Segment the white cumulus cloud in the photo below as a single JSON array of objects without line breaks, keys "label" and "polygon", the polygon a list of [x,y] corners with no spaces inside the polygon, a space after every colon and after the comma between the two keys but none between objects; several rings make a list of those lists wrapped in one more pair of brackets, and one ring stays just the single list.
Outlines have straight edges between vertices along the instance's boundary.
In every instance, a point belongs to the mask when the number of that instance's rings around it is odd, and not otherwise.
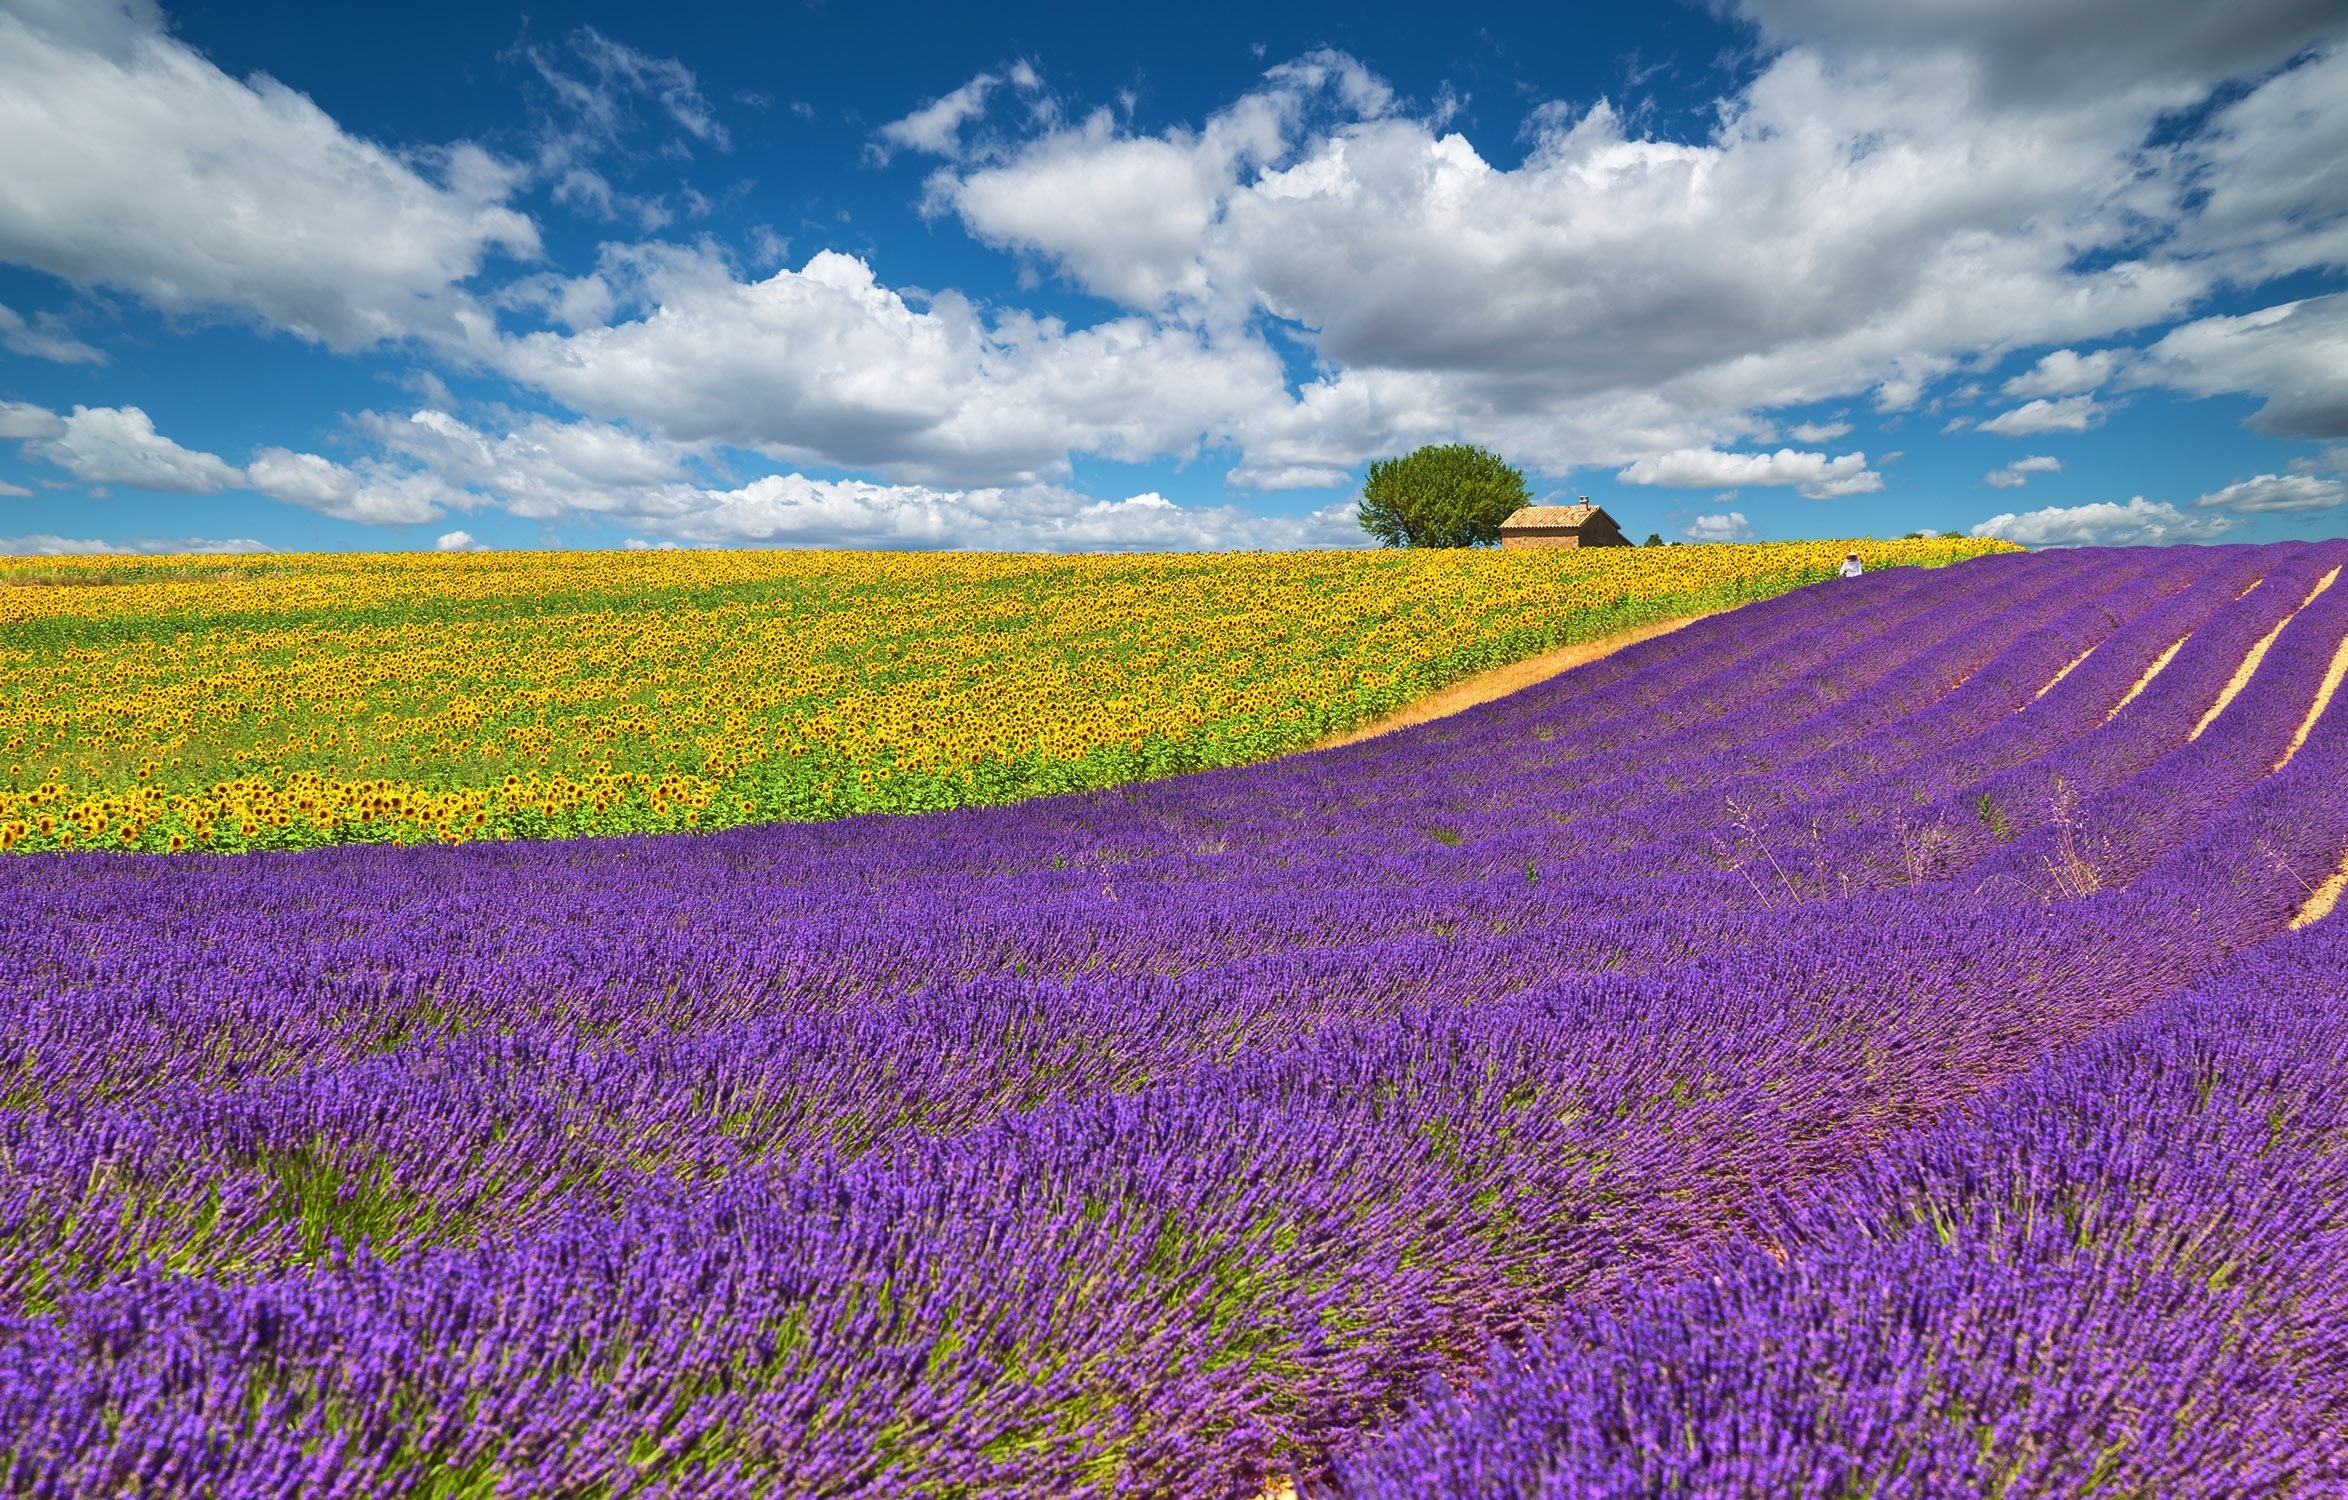
[{"label": "white cumulus cloud", "polygon": [[19,355],[61,363],[105,364],[109,359],[104,352],[72,336],[58,320],[44,315],[31,322],[4,304],[0,304],[0,347]]},{"label": "white cumulus cloud", "polygon": [[2109,379],[2122,360],[2118,351],[2107,350],[2081,355],[2071,349],[2059,349],[2044,355],[2031,369],[2004,382],[2001,389],[2006,396],[2019,398],[2064,396],[2093,391]]},{"label": "white cumulus cloud", "polygon": [[1768,38],[1782,45],[1823,44],[1846,58],[1943,54],[1962,59],[1984,93],[1999,101],[2075,102],[2083,98],[2190,98],[2223,78],[2284,63],[2316,35],[2339,26],[2338,8],[2327,0],[2233,0],[2215,7],[2200,0],[2070,0],[2055,6],[2032,0],[1909,0],[1890,6],[1870,0],[1736,0],[1736,9],[1759,24]]},{"label": "white cumulus cloud", "polygon": [[1700,516],[1686,526],[1681,534],[1687,539],[1699,542],[1739,542],[1757,540],[1757,534],[1743,513],[1732,511]]},{"label": "white cumulus cloud", "polygon": [[254,539],[160,538],[135,538],[120,542],[89,538],[73,538],[52,534],[35,534],[0,538],[0,556],[61,556],[84,555],[125,556],[169,555],[246,555],[268,553],[275,549]]},{"label": "white cumulus cloud", "polygon": [[2016,488],[2025,485],[2032,474],[2061,472],[2062,464],[2058,458],[2044,455],[2031,455],[1984,475],[1986,483],[2001,489]]},{"label": "white cumulus cloud", "polygon": [[400,470],[371,459],[351,468],[312,454],[267,447],[256,454],[246,470],[246,486],[270,498],[344,520],[375,525],[413,524],[438,519],[449,505],[468,505],[471,499],[430,473]]},{"label": "white cumulus cloud", "polygon": [[650,440],[619,426],[592,421],[564,422],[534,414],[497,435],[474,427],[442,410],[427,408],[402,418],[370,412],[356,425],[388,454],[455,491],[489,496],[503,509],[528,519],[551,519],[638,506],[644,497],[684,486],[690,451],[680,445]]},{"label": "white cumulus cloud", "polygon": [[239,470],[213,454],[187,449],[158,433],[148,413],[137,407],[77,407],[59,421],[53,433],[27,441],[22,452],[57,466],[85,483],[145,490],[198,494],[212,493],[238,485],[243,477]]},{"label": "white cumulus cloud", "polygon": [[2002,436],[2017,437],[2059,433],[2079,433],[2099,425],[2106,410],[2089,393],[2063,398],[2033,400],[1977,424],[1978,430]]},{"label": "white cumulus cloud", "polygon": [[[1264,312],[1300,331],[1326,369],[1288,402],[1258,406],[1242,425],[1237,480],[1319,478],[1428,434],[1487,441],[1552,472],[1762,435],[1770,408],[1871,392],[1885,411],[1918,405],[1932,382],[1982,354],[2055,339],[2103,338],[2185,312],[2219,273],[2212,263],[2147,250],[2146,225],[2188,217],[2186,168],[2139,155],[2147,131],[2185,95],[2291,54],[2276,36],[2318,37],[2324,24],[2304,5],[2232,24],[2266,40],[2197,53],[2189,65],[2158,49],[2114,66],[2104,93],[2009,88],[2027,46],[1987,43],[1957,25],[1908,33],[1838,9],[1781,28],[1786,45],[1723,108],[1719,127],[1697,142],[1644,136],[1610,103],[1542,111],[1527,160],[1501,169],[1437,117],[1349,109],[1344,92],[1275,77],[1196,126],[1137,133],[1106,111],[933,179],[928,200],[986,242],[1041,259],[1084,287],[1133,309],[1224,328]],[[2062,349],[2020,383],[2049,390],[2108,373],[2118,356]],[[2075,420],[2083,405],[2030,410],[2005,424]]]},{"label": "white cumulus cloud", "polygon": [[7,168],[0,171],[0,257],[77,283],[124,288],[166,312],[232,307],[341,350],[416,332],[459,334],[469,302],[461,288],[496,251],[528,258],[539,251],[535,226],[506,204],[519,173],[475,147],[461,145],[431,155],[428,165],[347,134],[309,98],[265,76],[235,80],[166,32],[153,5],[45,3],[0,11],[0,141],[7,141]]},{"label": "white cumulus cloud", "polygon": [[23,454],[52,464],[86,484],[189,494],[208,494],[239,488],[340,519],[369,524],[406,524],[439,518],[445,506],[469,506],[475,497],[425,468],[369,457],[352,466],[280,447],[263,447],[242,469],[211,453],[186,448],[159,432],[143,408],[77,407],[67,416],[28,403],[0,403],[0,438],[24,438]]},{"label": "white cumulus cloud", "polygon": [[890,148],[913,150],[944,157],[957,157],[961,154],[960,131],[966,123],[983,115],[989,94],[1003,81],[993,73],[980,73],[948,93],[880,127],[876,134]]},{"label": "white cumulus cloud", "polygon": [[1304,515],[1261,515],[1233,506],[1182,505],[1154,491],[1106,501],[1048,482],[963,488],[818,478],[795,472],[767,474],[738,483],[711,482],[706,452],[591,420],[567,423],[532,414],[504,428],[478,426],[428,407],[405,417],[368,413],[354,424],[380,451],[350,467],[278,449],[256,458],[251,468],[257,489],[266,480],[276,497],[326,511],[384,523],[431,519],[442,508],[494,508],[532,521],[621,523],[644,545],[767,545],[1078,551],[1368,546],[1351,500]]},{"label": "white cumulus cloud", "polygon": [[991,317],[953,293],[918,301],[880,284],[864,261],[828,250],[793,269],[745,283],[714,257],[688,252],[656,254],[626,268],[630,294],[649,306],[643,315],[567,334],[539,333],[508,341],[497,356],[505,372],[598,419],[630,422],[674,443],[730,443],[788,462],[873,470],[892,480],[960,486],[1027,483],[1066,472],[1072,449],[1127,461],[1192,454],[1260,407],[1287,405],[1279,359],[1258,340],[1237,334],[1224,339],[1134,316],[1071,331],[1056,320],[1008,311]]},{"label": "white cumulus cloud", "polygon": [[1106,109],[1029,142],[1008,161],[959,175],[944,171],[931,180],[927,202],[933,211],[951,211],[983,242],[1043,253],[1079,284],[1134,308],[1154,308],[1178,298],[1196,302],[1213,294],[1213,279],[1205,263],[1211,237],[1243,177],[1284,155],[1309,105],[1322,96],[1353,101],[1370,114],[1383,110],[1391,96],[1358,62],[1341,54],[1323,51],[1267,72],[1263,86],[1210,117],[1198,131],[1177,127],[1153,136],[1133,136]]},{"label": "white cumulus cloud", "polygon": [[2133,378],[2142,383],[2155,383],[2203,396],[2240,392],[2265,398],[2249,422],[2253,428],[2281,436],[2323,439],[2348,437],[2348,294],[2335,294],[2271,306],[2246,315],[2203,318],[2178,327],[2151,346]]},{"label": "white cumulus cloud", "polygon": [[2089,545],[2151,545],[2214,540],[2246,523],[2231,517],[2190,513],[2165,502],[2151,502],[2138,495],[2126,503],[2098,502],[2069,507],[2052,507],[2022,514],[2003,513],[1970,528],[1972,536],[1997,538],[2035,547]]},{"label": "white cumulus cloud", "polygon": [[1797,442],[1806,443],[1825,443],[1846,435],[1853,429],[1848,421],[1835,420],[1826,422],[1797,424],[1787,428],[1787,435]]},{"label": "white cumulus cloud", "polygon": [[2260,474],[2198,497],[2196,507],[2221,509],[2239,514],[2293,514],[2335,509],[2348,502],[2348,482],[2306,474]]},{"label": "white cumulus cloud", "polygon": [[1881,490],[1881,474],[1868,468],[1864,452],[1833,456],[1788,448],[1771,453],[1735,453],[1704,449],[1681,449],[1637,460],[1617,472],[1617,479],[1629,484],[1711,489],[1751,486],[1792,486],[1807,499],[1835,498]]},{"label": "white cumulus cloud", "polygon": [[0,401],[0,440],[49,438],[65,432],[65,419],[50,409],[36,404],[12,401]]},{"label": "white cumulus cloud", "polygon": [[695,508],[643,518],[643,527],[669,539],[697,543],[760,543],[773,545],[1054,551],[1286,549],[1368,545],[1351,500],[1301,516],[1258,516],[1235,507],[1183,507],[1151,491],[1116,501],[1100,501],[1052,484],[958,490],[813,479],[796,473],[762,477],[731,491],[703,491]]},{"label": "white cumulus cloud", "polygon": [[2337,12],[2331,44],[2217,112],[2204,132],[2180,147],[2180,166],[2207,189],[2196,213],[2179,226],[2175,251],[2220,262],[2235,283],[2247,285],[2312,268],[2336,271],[2348,262],[2348,39],[2339,35]]}]

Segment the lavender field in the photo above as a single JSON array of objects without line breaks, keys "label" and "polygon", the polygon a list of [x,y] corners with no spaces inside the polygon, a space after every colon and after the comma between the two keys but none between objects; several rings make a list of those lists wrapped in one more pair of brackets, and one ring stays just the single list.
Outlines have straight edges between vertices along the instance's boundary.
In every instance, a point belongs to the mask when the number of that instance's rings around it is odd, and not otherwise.
[{"label": "lavender field", "polygon": [[1329,752],[1014,807],[659,838],[218,856],[33,855],[0,862],[0,1491],[39,1495],[1077,1496],[1553,1496],[2340,1495],[2348,1479],[2348,917],[2315,917],[2348,842],[2348,706],[2330,697],[2348,635],[2348,543],[2015,554],[1818,585],[1712,618],[1459,716]]}]

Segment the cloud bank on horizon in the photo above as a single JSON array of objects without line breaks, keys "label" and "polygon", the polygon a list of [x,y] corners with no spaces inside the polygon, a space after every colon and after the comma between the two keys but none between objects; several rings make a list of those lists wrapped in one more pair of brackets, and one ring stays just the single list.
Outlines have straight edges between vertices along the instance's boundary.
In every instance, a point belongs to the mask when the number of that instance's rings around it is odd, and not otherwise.
[{"label": "cloud bank on horizon", "polygon": [[[1588,493],[1693,541],[1959,527],[2037,545],[2256,539],[2339,531],[2348,514],[2348,29],[2334,0],[1742,1],[1673,25],[1721,29],[1741,46],[1728,63],[1594,75],[1583,94],[1480,103],[1473,69],[1406,87],[1356,51],[1320,45],[1252,61],[1197,111],[1150,123],[1130,88],[1092,102],[1043,56],[926,57],[957,72],[919,89],[884,71],[816,149],[775,144],[825,114],[804,100],[711,84],[707,59],[581,17],[474,59],[512,93],[512,117],[446,140],[435,116],[363,128],[336,113],[352,63],[292,79],[229,69],[153,1],[0,0],[0,455],[0,551],[663,543],[1053,549],[1362,545],[1351,496],[1365,462],[1427,442],[1478,441],[1531,470],[1538,491]],[[885,242],[825,196],[895,199]],[[1655,71],[1678,80],[1679,116],[1646,86]],[[287,26],[333,27],[333,15],[290,10]]]}]

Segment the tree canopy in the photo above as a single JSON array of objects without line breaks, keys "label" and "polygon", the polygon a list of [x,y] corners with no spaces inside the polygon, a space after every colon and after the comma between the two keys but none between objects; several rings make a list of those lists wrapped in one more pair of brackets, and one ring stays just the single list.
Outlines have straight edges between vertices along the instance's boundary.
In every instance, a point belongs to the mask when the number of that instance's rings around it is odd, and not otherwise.
[{"label": "tree canopy", "polygon": [[1522,473],[1489,451],[1469,443],[1423,447],[1403,457],[1372,461],[1367,471],[1360,506],[1360,525],[1384,545],[1396,547],[1458,547],[1495,545],[1500,525],[1508,516],[1529,503],[1531,497]]}]

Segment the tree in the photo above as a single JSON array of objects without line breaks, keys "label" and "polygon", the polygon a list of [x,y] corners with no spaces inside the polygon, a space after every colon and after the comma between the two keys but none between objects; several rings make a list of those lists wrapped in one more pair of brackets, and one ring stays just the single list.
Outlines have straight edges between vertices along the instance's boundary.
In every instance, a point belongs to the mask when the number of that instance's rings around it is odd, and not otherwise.
[{"label": "tree", "polygon": [[1372,461],[1365,477],[1359,517],[1363,529],[1390,547],[1449,547],[1488,546],[1497,543],[1500,523],[1531,501],[1523,474],[1492,453],[1471,444],[1425,446],[1404,457]]},{"label": "tree", "polygon": [[1642,545],[1649,547],[1655,547],[1665,545],[1659,533],[1651,533]]}]

